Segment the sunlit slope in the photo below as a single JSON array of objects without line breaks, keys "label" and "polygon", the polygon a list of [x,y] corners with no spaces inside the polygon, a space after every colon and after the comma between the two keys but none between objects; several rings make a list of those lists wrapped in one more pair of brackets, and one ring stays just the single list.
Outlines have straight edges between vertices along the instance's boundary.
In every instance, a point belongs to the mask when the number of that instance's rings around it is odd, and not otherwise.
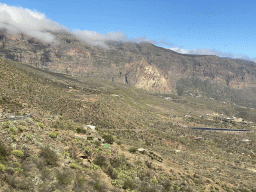
[{"label": "sunlit slope", "polygon": [[227,58],[223,58],[215,56],[191,55],[180,54],[168,49],[161,48],[149,43],[114,42],[114,41],[107,42],[109,48],[107,49],[86,44],[70,34],[66,33],[55,34],[59,43],[55,45],[53,44],[45,44],[36,39],[25,35],[12,37],[3,33],[2,31],[0,43],[0,56],[6,58],[40,68],[48,71],[61,73],[69,75],[76,75],[86,77],[91,77],[105,81],[125,84],[152,92],[185,95],[193,94],[194,95],[199,94],[208,97],[213,97],[218,100],[234,102],[247,107],[254,107],[256,102],[255,93],[256,72],[255,63],[250,61]]},{"label": "sunlit slope", "polygon": [[[186,127],[206,127],[232,129],[255,130],[254,124],[247,122],[255,115],[255,110],[236,105],[230,102],[221,102],[215,99],[202,96],[198,97],[189,95],[163,94],[150,93],[142,89],[138,89],[131,86],[104,81],[100,79],[89,77],[80,77],[50,72],[19,63],[7,61],[0,59],[0,80],[1,84],[0,91],[1,112],[13,115],[22,114],[29,112],[32,117],[32,121],[44,123],[45,129],[39,129],[36,122],[33,127],[26,135],[32,135],[33,140],[29,141],[32,146],[30,150],[35,149],[41,133],[46,139],[42,144],[49,145],[59,152],[63,161],[67,158],[67,152],[63,148],[72,146],[72,153],[86,153],[86,149],[92,149],[93,158],[97,159],[100,155],[105,157],[107,162],[112,162],[112,157],[108,156],[109,152],[99,153],[101,149],[95,148],[96,143],[82,140],[75,137],[77,130],[87,124],[95,125],[99,135],[112,135],[117,143],[121,144],[119,154],[124,153],[132,168],[127,167],[123,170],[117,168],[120,173],[118,178],[122,184],[119,189],[123,191],[124,179],[121,174],[133,175],[135,169],[140,171],[136,176],[140,177],[141,171],[148,171],[152,177],[133,181],[140,190],[141,181],[151,189],[160,187],[158,191],[162,191],[165,181],[173,191],[177,187],[183,190],[190,189],[196,190],[203,188],[210,190],[212,186],[222,191],[229,189],[239,190],[244,188],[253,189],[254,185],[253,174],[251,170],[255,170],[255,157],[254,153],[255,143],[255,135],[253,131],[247,134],[230,134],[219,132],[212,132],[192,130]],[[77,175],[88,174],[90,179],[97,172],[109,174],[103,165],[101,170],[96,170],[80,165],[80,160],[73,160],[76,164],[82,167],[83,172],[79,172],[80,169],[72,169]],[[132,148],[145,148],[164,159],[162,163],[151,159],[146,155],[138,152],[131,154]],[[227,117],[235,116],[239,119],[241,113],[247,113],[244,123],[227,120]],[[4,134],[2,140],[7,143],[8,138],[15,138],[10,136],[11,131],[2,130]],[[47,164],[47,170],[58,176],[56,170]],[[160,175],[169,173],[173,179],[167,182],[165,176]],[[151,181],[153,176],[159,180],[159,184],[155,185]],[[51,132],[58,134],[57,138],[48,137]],[[22,133],[18,132],[16,136],[22,141]],[[235,185],[237,178],[244,182]],[[243,139],[253,141],[246,144]],[[110,186],[112,180],[107,176]],[[39,154],[39,162],[43,160]],[[24,143],[19,142],[18,148]],[[93,183],[87,185],[92,188]],[[202,137],[204,140],[195,140]],[[220,180],[224,183],[218,185]],[[72,158],[77,158],[74,154]],[[234,169],[235,165],[239,169]]]},{"label": "sunlit slope", "polygon": [[70,116],[77,121],[88,122],[92,121],[107,127],[118,128],[125,127],[134,129],[135,128],[143,129],[147,127],[160,119],[164,119],[168,121],[169,117],[177,116],[182,117],[185,115],[204,115],[208,113],[222,113],[227,116],[238,116],[250,120],[254,120],[254,109],[240,107],[230,102],[223,103],[217,100],[206,97],[198,97],[198,95],[190,96],[180,96],[169,94],[158,94],[150,93],[142,89],[138,89],[131,86],[103,81],[99,79],[84,77],[69,76],[57,73],[49,72],[40,69],[14,62],[11,64],[1,60],[2,66],[2,74],[3,88],[2,95],[9,93],[15,95],[24,95],[23,99],[31,105],[40,107],[47,111],[51,111],[55,113]]}]

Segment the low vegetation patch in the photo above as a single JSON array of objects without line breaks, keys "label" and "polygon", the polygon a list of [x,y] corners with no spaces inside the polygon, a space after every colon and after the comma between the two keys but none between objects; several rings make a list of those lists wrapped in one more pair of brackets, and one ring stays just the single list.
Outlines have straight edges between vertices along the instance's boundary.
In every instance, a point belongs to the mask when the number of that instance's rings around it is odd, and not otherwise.
[{"label": "low vegetation patch", "polygon": [[12,150],[12,152],[11,152],[14,156],[19,157],[23,157],[24,156],[24,152],[20,150]]},{"label": "low vegetation patch", "polygon": [[50,132],[49,135],[51,138],[56,138],[58,134],[53,132]]}]

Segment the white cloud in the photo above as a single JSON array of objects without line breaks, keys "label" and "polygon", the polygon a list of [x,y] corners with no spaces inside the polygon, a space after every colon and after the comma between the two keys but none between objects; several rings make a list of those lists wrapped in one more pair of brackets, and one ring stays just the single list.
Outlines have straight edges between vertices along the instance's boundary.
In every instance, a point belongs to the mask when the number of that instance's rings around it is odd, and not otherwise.
[{"label": "white cloud", "polygon": [[104,48],[108,48],[106,41],[113,40],[113,41],[136,42],[134,43],[146,42],[158,45],[162,45],[170,47],[175,47],[170,49],[183,54],[214,55],[223,57],[227,57],[244,59],[249,60],[256,62],[256,58],[251,58],[245,55],[240,54],[234,55],[228,53],[224,53],[220,51],[212,49],[182,49],[177,47],[176,48],[174,44],[170,43],[165,39],[159,41],[154,39],[147,39],[146,37],[128,38],[128,36],[120,31],[116,32],[109,32],[105,34],[101,34],[93,31],[81,30],[77,30],[73,31],[63,26],[58,23],[46,18],[45,14],[37,12],[36,10],[32,10],[20,7],[10,6],[0,3],[0,29],[6,29],[8,33],[14,34],[23,33],[27,35],[38,39],[44,42],[49,43],[53,43],[57,42],[53,32],[56,32],[64,30],[74,35],[81,40],[95,46],[100,46]]},{"label": "white cloud", "polygon": [[114,41],[128,41],[128,37],[124,34],[121,32],[109,32],[105,34],[101,34],[93,31],[81,30],[77,30],[73,32],[74,35],[81,40],[86,42],[92,45],[99,46],[106,48],[107,48],[107,44],[106,46],[105,41],[113,40]]},{"label": "white cloud", "polygon": [[23,33],[47,43],[52,43],[56,42],[55,37],[52,32],[56,32],[62,30],[64,30],[74,35],[81,40],[95,46],[100,46],[105,48],[109,48],[105,42],[110,40],[117,41],[124,41],[124,42],[128,41],[138,43],[143,42],[147,42],[160,45],[172,45],[164,39],[160,41],[147,39],[146,37],[140,37],[129,39],[128,36],[121,32],[109,32],[105,34],[101,34],[93,31],[81,30],[77,30],[73,31],[51,20],[46,18],[45,14],[37,12],[36,10],[32,10],[20,7],[10,6],[0,3],[0,29],[3,28],[7,29],[7,32],[12,34]]},{"label": "white cloud", "polygon": [[175,48],[169,48],[172,50],[179,53],[183,54],[187,54],[202,55],[215,55],[221,57],[228,57],[236,59],[241,59],[248,60],[256,62],[256,58],[254,57],[252,57],[252,58],[242,54],[238,54],[234,55],[230,53],[226,53],[219,50],[211,49],[203,48],[205,49],[182,49],[178,47],[173,47]]},{"label": "white cloud", "polygon": [[93,31],[81,30],[78,30],[71,32],[81,40],[86,42],[92,45],[99,46],[106,48],[108,48],[108,47],[105,42],[108,41],[116,41],[131,42],[138,43],[142,42],[146,42],[159,45],[164,45],[173,46],[173,44],[169,43],[164,39],[163,39],[160,41],[159,41],[152,39],[148,39],[145,37],[128,38],[128,36],[121,32],[109,32],[105,34],[101,34]]},{"label": "white cloud", "polygon": [[46,18],[45,15],[34,10],[34,11],[20,7],[9,6],[5,4],[0,4],[0,28],[4,28],[8,31],[7,32],[12,34],[23,33],[35,38],[37,38],[42,41],[44,42],[51,43],[55,41],[55,37],[54,36],[51,32],[55,32],[56,31],[65,29],[65,27],[57,23]]}]

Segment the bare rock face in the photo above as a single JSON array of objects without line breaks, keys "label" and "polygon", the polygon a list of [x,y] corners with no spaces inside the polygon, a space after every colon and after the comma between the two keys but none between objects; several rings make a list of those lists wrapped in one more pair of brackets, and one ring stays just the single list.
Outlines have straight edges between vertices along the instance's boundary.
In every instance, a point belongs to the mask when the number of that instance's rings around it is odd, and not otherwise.
[{"label": "bare rock face", "polygon": [[256,63],[249,61],[226,58],[222,58],[215,56],[183,55],[167,49],[161,48],[149,43],[112,42],[106,42],[110,48],[106,49],[89,45],[79,40],[70,34],[64,33],[55,34],[58,43],[52,44],[45,44],[36,39],[23,34],[11,36],[2,31],[0,33],[0,56],[46,70],[71,75],[76,75],[97,78],[112,82],[127,84],[139,88],[145,89],[151,92],[163,93],[186,94],[195,93],[209,95],[213,95],[217,98],[226,97],[234,101],[240,101],[242,96],[242,92],[246,90],[246,97],[251,98],[256,101],[255,95],[256,91]]},{"label": "bare rock face", "polygon": [[135,87],[145,89],[149,91],[162,93],[166,93],[171,92],[170,88],[169,88],[167,79],[165,78],[164,73],[161,72],[159,68],[158,70],[155,65],[150,65],[143,59],[140,63],[137,68],[136,79]]}]

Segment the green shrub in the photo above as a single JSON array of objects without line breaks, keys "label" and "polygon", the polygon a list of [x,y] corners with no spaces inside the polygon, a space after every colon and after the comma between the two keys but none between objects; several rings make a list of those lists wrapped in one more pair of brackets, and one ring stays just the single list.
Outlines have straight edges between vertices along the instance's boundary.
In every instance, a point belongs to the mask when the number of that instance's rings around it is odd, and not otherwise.
[{"label": "green shrub", "polygon": [[2,123],[2,127],[5,128],[9,128],[10,124],[10,121],[8,119],[6,122]]},{"label": "green shrub", "polygon": [[14,127],[10,127],[10,132],[11,130],[12,134],[16,135],[17,133],[17,131]]},{"label": "green shrub", "polygon": [[91,164],[90,167],[91,170],[101,170],[101,167],[95,164]]},{"label": "green shrub", "polygon": [[101,146],[101,142],[99,141],[95,141],[94,143],[96,147],[100,147]]},{"label": "green shrub", "polygon": [[105,141],[106,142],[110,144],[113,144],[114,140],[114,139],[112,135],[105,135],[102,137]]},{"label": "green shrub", "polygon": [[210,184],[212,182],[208,179],[207,178],[206,183]]},{"label": "green shrub", "polygon": [[7,162],[7,156],[9,156],[9,153],[6,147],[3,143],[0,143],[0,162],[5,163]]},{"label": "green shrub", "polygon": [[77,127],[76,130],[77,133],[81,133],[86,134],[86,130],[83,129],[79,127]]},{"label": "green shrub", "polygon": [[122,158],[114,157],[110,159],[110,163],[112,167],[117,168],[119,167],[124,163]]},{"label": "green shrub", "polygon": [[78,168],[76,167],[78,166],[74,163],[71,163],[70,167],[74,169]]},{"label": "green shrub", "polygon": [[14,162],[14,166],[17,168],[21,168],[21,164],[18,162]]},{"label": "green shrub", "polygon": [[31,134],[27,134],[26,137],[27,139],[31,141],[33,139]]},{"label": "green shrub", "polygon": [[99,190],[100,190],[102,186],[101,185],[98,181],[94,183],[94,189]]},{"label": "green shrub", "polygon": [[158,184],[158,180],[156,179],[152,179],[152,181],[154,185]]},{"label": "green shrub", "polygon": [[76,127],[76,132],[79,133],[83,132],[82,131],[82,130],[79,126],[77,129]]},{"label": "green shrub", "polygon": [[49,147],[45,147],[41,149],[41,153],[40,155],[44,158],[46,163],[47,163],[47,165],[57,166],[58,165],[57,161],[58,163],[58,158],[54,151],[52,151]]},{"label": "green shrub", "polygon": [[137,187],[136,182],[135,184],[132,180],[128,179],[126,180],[125,181],[123,185],[123,189],[131,189],[132,190],[136,188]]},{"label": "green shrub", "polygon": [[112,179],[117,179],[118,177],[118,172],[110,166],[109,168],[108,166],[108,170],[107,168],[106,172],[111,178]]},{"label": "green shrub", "polygon": [[2,164],[0,164],[0,171],[2,171],[6,169],[6,167]]},{"label": "green shrub", "polygon": [[101,155],[98,156],[94,159],[93,163],[101,167],[108,164],[107,163],[106,157],[105,157]]},{"label": "green shrub", "polygon": [[118,141],[117,144],[118,145],[120,146],[122,144],[121,141]]},{"label": "green shrub", "polygon": [[244,188],[240,190],[242,191],[240,192],[250,192],[250,190],[246,188]]},{"label": "green shrub", "polygon": [[146,161],[145,162],[145,163],[148,168],[152,168],[152,164],[150,162]]},{"label": "green shrub", "polygon": [[135,153],[136,153],[138,149],[134,147],[130,147],[132,148],[129,148],[128,152],[129,150],[129,152],[134,154]]},{"label": "green shrub", "polygon": [[58,172],[56,177],[57,177],[58,182],[62,184],[67,185],[72,183],[72,177],[70,173],[68,172]]},{"label": "green shrub", "polygon": [[15,135],[11,135],[11,140],[12,138],[13,142],[16,142],[16,136]]},{"label": "green shrub", "polygon": [[12,152],[11,153],[15,156],[19,157],[23,157],[24,155],[24,153],[20,150],[12,150]]},{"label": "green shrub", "polygon": [[40,123],[38,123],[38,125],[40,128],[44,128],[44,124]]},{"label": "green shrub", "polygon": [[57,133],[52,132],[48,134],[50,135],[49,136],[52,138],[56,138],[57,137]]},{"label": "green shrub", "polygon": [[166,191],[170,191],[170,187],[172,186],[170,181],[169,180],[165,180],[162,184],[162,185]]},{"label": "green shrub", "polygon": [[92,142],[93,138],[93,137],[88,136],[87,139],[87,140],[91,140]]},{"label": "green shrub", "polygon": [[77,182],[79,185],[83,185],[85,183],[86,179],[83,175],[82,177],[78,177]]},{"label": "green shrub", "polygon": [[116,179],[112,179],[114,180],[111,180],[111,184],[116,187],[121,187],[121,185],[120,180]]},{"label": "green shrub", "polygon": [[18,128],[19,131],[22,132],[23,132],[23,127],[19,125]]},{"label": "green shrub", "polygon": [[17,174],[20,175],[23,173],[23,169],[19,168],[16,168]]}]

